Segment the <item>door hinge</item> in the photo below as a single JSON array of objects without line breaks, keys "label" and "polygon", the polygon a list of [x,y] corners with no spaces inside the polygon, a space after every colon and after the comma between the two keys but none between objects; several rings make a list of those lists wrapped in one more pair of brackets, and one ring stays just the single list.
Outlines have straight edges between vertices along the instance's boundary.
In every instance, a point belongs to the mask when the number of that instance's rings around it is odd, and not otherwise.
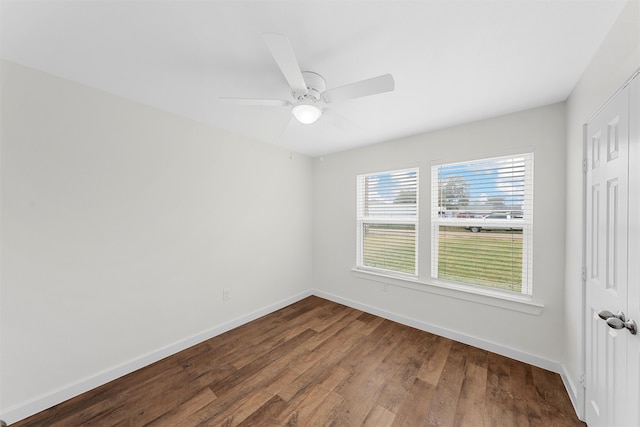
[{"label": "door hinge", "polygon": [[582,165],[583,173],[586,174],[587,172],[588,167],[587,166],[588,164],[586,159],[584,159]]},{"label": "door hinge", "polygon": [[581,269],[581,277],[583,282],[586,282],[587,276],[586,271],[586,267],[583,266]]},{"label": "door hinge", "polygon": [[583,373],[581,373],[578,380],[579,386],[583,388],[584,389],[586,389],[586,381],[585,374]]}]

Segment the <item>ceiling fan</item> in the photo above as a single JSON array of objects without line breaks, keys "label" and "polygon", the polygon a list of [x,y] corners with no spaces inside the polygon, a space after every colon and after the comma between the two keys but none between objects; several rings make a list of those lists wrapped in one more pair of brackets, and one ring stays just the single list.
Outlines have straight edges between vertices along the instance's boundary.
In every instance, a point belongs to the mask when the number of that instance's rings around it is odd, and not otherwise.
[{"label": "ceiling fan", "polygon": [[225,101],[240,105],[293,107],[291,111],[296,120],[303,124],[311,124],[317,121],[327,110],[323,105],[339,101],[378,94],[393,91],[395,86],[392,74],[387,74],[327,90],[325,79],[317,73],[309,71],[301,71],[287,36],[274,33],[265,33],[262,37],[290,87],[293,100],[275,99],[237,98],[225,97],[219,98]]}]

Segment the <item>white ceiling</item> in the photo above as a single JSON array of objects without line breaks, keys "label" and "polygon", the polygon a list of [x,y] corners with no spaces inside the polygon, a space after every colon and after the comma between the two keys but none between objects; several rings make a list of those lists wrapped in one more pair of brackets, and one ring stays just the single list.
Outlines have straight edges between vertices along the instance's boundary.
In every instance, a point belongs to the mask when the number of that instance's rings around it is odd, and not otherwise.
[{"label": "white ceiling", "polygon": [[[3,58],[218,127],[313,156],[317,156],[565,100],[624,6],[625,0],[539,0],[323,1],[55,1],[1,1],[1,54]],[[329,108],[354,123],[349,129],[337,129],[328,117],[313,125],[302,125],[290,120],[290,107],[252,107],[224,105],[219,96],[290,99],[290,90],[261,37],[266,31],[287,34],[302,69],[322,74],[331,88],[387,73],[394,75],[396,91],[332,104]]]}]

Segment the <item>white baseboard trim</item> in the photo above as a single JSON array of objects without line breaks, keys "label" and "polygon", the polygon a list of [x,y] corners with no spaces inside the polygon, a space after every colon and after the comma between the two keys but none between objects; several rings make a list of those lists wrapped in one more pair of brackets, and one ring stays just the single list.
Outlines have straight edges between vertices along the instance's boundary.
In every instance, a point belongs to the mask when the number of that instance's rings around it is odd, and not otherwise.
[{"label": "white baseboard trim", "polygon": [[90,377],[65,386],[59,389],[33,399],[25,403],[8,408],[0,415],[0,419],[10,424],[26,418],[104,384],[121,377],[202,342],[268,314],[292,304],[313,294],[312,290],[308,290],[227,322],[215,327],[172,344]]},{"label": "white baseboard trim", "polygon": [[444,328],[371,306],[328,293],[315,289],[313,295],[326,299],[412,327],[492,352],[548,370],[559,374],[562,380],[578,418],[583,419],[580,402],[581,397],[576,386],[572,381],[565,368],[561,363],[485,340],[463,334]]},{"label": "white baseboard trim", "polygon": [[563,364],[562,366],[562,372],[559,373],[561,377],[575,411],[577,415],[580,420],[584,421],[584,410],[583,412],[584,405],[583,403],[584,395],[582,385],[579,389],[576,385],[572,380]]},{"label": "white baseboard trim", "polygon": [[485,350],[489,351],[517,360],[554,372],[562,374],[562,365],[557,362],[495,343],[467,335],[411,318],[354,301],[340,297],[336,295],[315,290],[314,295],[354,308],[409,326],[479,348]]},{"label": "white baseboard trim", "polygon": [[557,362],[495,343],[459,333],[454,331],[361,303],[315,289],[295,295],[230,321],[157,350],[118,366],[36,398],[23,404],[8,408],[0,417],[10,424],[26,418],[104,384],[221,334],[313,295],[397,322],[409,326],[508,357],[554,372],[560,375],[578,416],[582,419],[579,402],[578,390],[568,375],[563,365]]}]

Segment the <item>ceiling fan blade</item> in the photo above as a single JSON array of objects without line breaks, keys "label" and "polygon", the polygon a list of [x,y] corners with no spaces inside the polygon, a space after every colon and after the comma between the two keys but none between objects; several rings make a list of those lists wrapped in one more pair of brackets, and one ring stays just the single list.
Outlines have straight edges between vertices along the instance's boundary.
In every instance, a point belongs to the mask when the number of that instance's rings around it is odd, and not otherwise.
[{"label": "ceiling fan blade", "polygon": [[394,79],[391,74],[387,74],[364,80],[358,82],[335,88],[325,91],[322,95],[323,100],[328,103],[333,102],[383,93],[393,91],[395,87]]},{"label": "ceiling fan blade", "polygon": [[264,33],[263,38],[270,52],[292,90],[303,93],[307,93],[307,87],[289,40],[285,35],[273,33]]},{"label": "ceiling fan blade", "polygon": [[289,119],[286,124],[282,129],[278,137],[280,139],[282,139],[282,137],[287,129],[289,128],[292,122],[293,118],[290,114]]},{"label": "ceiling fan blade", "polygon": [[330,123],[332,125],[339,130],[344,132],[348,132],[361,131],[362,129],[356,124],[342,115],[331,109],[327,109],[323,115],[323,118],[327,119]]},{"label": "ceiling fan blade", "polygon": [[223,97],[218,98],[226,103],[237,105],[250,106],[288,106],[292,104],[288,101],[285,100],[269,99],[241,98]]}]

